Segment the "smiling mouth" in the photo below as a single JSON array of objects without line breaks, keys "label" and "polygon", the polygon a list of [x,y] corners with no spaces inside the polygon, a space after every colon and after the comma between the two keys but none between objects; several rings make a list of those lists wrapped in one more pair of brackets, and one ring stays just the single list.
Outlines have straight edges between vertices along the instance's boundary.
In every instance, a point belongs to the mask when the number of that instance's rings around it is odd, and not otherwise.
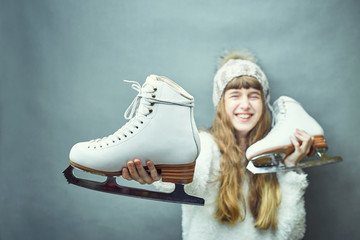
[{"label": "smiling mouth", "polygon": [[252,117],[252,114],[235,114],[236,116],[242,119],[248,119]]}]

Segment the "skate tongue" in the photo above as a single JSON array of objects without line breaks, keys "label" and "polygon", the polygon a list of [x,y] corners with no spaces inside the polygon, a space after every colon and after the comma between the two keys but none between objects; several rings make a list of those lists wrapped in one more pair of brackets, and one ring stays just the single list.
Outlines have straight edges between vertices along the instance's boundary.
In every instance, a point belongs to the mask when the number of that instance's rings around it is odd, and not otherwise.
[{"label": "skate tongue", "polygon": [[157,75],[152,74],[150,75],[146,78],[145,85],[146,83],[153,84],[155,83],[158,82],[157,76],[158,77]]},{"label": "skate tongue", "polygon": [[152,74],[153,75],[148,76],[145,83],[150,83],[163,82],[172,88],[176,91],[181,95],[186,98],[190,100],[192,100],[194,99],[192,95],[191,95],[187,92],[180,86],[170,79],[164,76],[160,76]]}]

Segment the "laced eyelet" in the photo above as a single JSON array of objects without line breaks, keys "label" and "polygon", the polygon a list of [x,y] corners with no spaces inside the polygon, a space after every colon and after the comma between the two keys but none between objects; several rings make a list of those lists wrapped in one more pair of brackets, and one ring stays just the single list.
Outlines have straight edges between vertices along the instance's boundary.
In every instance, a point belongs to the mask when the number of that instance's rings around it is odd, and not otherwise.
[{"label": "laced eyelet", "polygon": [[154,111],[151,109],[149,109],[149,113],[152,113]]},{"label": "laced eyelet", "polygon": [[156,95],[154,94],[153,93],[152,98],[156,98]]},{"label": "laced eyelet", "polygon": [[154,106],[154,102],[150,102],[150,106]]},{"label": "laced eyelet", "polygon": [[155,87],[152,89],[155,91],[157,91],[157,88]]}]

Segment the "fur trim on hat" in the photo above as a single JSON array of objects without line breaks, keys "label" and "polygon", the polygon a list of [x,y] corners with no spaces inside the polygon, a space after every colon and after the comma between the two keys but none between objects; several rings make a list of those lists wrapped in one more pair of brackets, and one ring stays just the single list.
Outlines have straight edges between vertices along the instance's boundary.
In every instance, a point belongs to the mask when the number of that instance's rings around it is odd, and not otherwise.
[{"label": "fur trim on hat", "polygon": [[238,51],[226,51],[223,56],[222,55],[219,59],[218,69],[231,59],[237,59],[246,60],[250,61],[254,63],[257,63],[257,59],[255,57],[252,53],[245,49],[244,50]]}]

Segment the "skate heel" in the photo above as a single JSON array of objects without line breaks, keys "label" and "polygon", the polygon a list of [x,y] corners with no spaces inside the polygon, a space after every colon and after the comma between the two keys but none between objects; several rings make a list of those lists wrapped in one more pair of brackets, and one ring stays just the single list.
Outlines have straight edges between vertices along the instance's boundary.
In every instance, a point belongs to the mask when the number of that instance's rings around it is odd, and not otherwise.
[{"label": "skate heel", "polygon": [[328,147],[326,141],[322,135],[314,135],[316,136],[312,136],[314,137],[313,146],[316,148],[326,148]]},{"label": "skate heel", "polygon": [[195,168],[195,160],[193,163],[177,165],[155,165],[156,169],[160,170],[163,182],[170,182],[180,184],[186,184],[192,182]]},{"label": "skate heel", "polygon": [[308,156],[313,156],[317,150],[318,149],[322,148],[327,149],[328,147],[326,141],[322,135],[316,135],[314,136],[313,137],[313,143],[309,153]]}]

